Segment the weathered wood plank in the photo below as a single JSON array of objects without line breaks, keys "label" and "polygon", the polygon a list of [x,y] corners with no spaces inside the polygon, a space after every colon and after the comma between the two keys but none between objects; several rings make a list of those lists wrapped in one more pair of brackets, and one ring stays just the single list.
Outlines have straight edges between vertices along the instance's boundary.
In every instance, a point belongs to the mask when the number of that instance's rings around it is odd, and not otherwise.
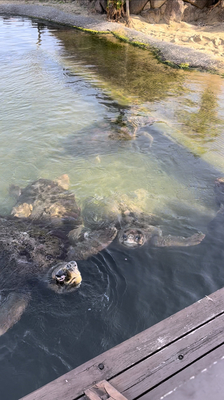
[{"label": "weathered wood plank", "polygon": [[111,384],[104,380],[103,380],[85,391],[85,396],[86,394],[87,399],[92,400],[127,400],[124,396],[115,389]]},{"label": "weathered wood plank", "polygon": [[102,380],[108,380],[145,358],[153,354],[184,335],[202,325],[216,316],[224,313],[224,288],[203,299],[190,306],[148,329],[80,366],[34,392],[29,395],[24,397],[23,400],[47,400],[51,399],[58,400],[72,400],[79,396],[83,395],[85,390],[96,383]]},{"label": "weathered wood plank", "polygon": [[[174,391],[177,391],[177,388],[181,387],[202,372],[214,363],[218,362],[218,361],[224,357],[224,345],[217,348],[192,364],[169,379],[145,394],[141,396],[139,400],[158,400],[162,399],[166,400],[170,399],[169,395]],[[203,395],[201,398],[205,400]],[[223,379],[222,382],[223,385]],[[213,398],[216,399],[216,397]]]},{"label": "weathered wood plank", "polygon": [[224,333],[224,314],[200,327],[191,333],[181,338],[174,343],[127,370],[118,376],[109,381],[119,392],[129,399],[135,398],[161,382],[196,360],[203,355],[210,351],[215,347],[223,343]]}]

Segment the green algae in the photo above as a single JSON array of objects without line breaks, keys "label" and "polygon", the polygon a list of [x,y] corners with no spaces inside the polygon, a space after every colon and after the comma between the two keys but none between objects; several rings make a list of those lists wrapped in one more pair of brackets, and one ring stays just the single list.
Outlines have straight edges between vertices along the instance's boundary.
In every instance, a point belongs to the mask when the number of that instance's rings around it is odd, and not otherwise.
[{"label": "green algae", "polygon": [[108,31],[100,31],[86,28],[77,26],[74,26],[72,27],[83,32],[95,34],[108,34]]}]

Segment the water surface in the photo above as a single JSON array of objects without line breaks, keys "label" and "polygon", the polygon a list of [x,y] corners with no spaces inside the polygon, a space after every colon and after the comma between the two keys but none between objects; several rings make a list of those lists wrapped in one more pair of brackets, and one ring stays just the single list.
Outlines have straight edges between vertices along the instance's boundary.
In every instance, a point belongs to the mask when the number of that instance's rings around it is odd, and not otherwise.
[{"label": "water surface", "polygon": [[[32,300],[20,321],[0,339],[1,375],[0,373],[1,399],[17,399],[188,305],[223,286],[223,234],[222,223],[209,228],[209,223],[214,217],[217,210],[213,191],[214,179],[224,173],[223,154],[223,100],[224,86],[221,77],[205,74],[173,70],[159,63],[147,52],[106,37],[98,37],[62,27],[50,26],[24,18],[6,18],[0,17],[1,67],[0,91],[2,100],[0,104],[1,121],[0,140],[0,213],[7,215],[15,202],[8,194],[9,185],[13,183],[22,187],[41,177],[53,179],[65,173],[70,176],[71,186],[81,207],[90,195],[101,201],[108,198],[127,198],[144,212],[152,212],[161,217],[164,234],[188,236],[200,230],[207,233],[206,240],[198,246],[189,248],[153,248],[148,245],[135,251],[122,248],[116,241],[98,255],[79,263],[83,279],[80,289],[66,296],[59,296],[41,285],[34,287]],[[131,116],[148,116],[157,120],[154,124],[142,127],[134,140],[118,140],[109,136]]]}]

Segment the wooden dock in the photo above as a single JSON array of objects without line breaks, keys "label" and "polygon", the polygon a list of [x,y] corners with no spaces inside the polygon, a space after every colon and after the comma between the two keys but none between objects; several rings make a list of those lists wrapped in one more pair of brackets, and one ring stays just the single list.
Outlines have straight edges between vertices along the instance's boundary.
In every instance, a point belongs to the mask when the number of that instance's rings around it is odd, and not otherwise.
[{"label": "wooden dock", "polygon": [[23,400],[67,400],[84,399],[97,400],[116,399],[123,400],[127,399],[156,400],[183,400],[187,399],[196,400],[224,400],[224,384],[223,380],[224,370],[224,288],[223,288],[188,307],[135,336],[78,367],[23,398]]}]

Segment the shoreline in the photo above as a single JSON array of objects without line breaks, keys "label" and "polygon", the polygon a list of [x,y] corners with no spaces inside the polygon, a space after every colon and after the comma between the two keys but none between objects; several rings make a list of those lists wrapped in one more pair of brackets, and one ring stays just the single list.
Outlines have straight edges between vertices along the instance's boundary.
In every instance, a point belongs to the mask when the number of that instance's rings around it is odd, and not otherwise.
[{"label": "shoreline", "polygon": [[[169,25],[165,26],[146,23],[139,16],[132,16],[132,28],[127,27],[121,23],[107,21],[105,15],[94,14],[82,5],[73,2],[69,3],[29,1],[30,2],[16,0],[8,2],[0,0],[0,15],[6,15],[23,16],[33,18],[38,18],[49,22],[53,22],[95,33],[111,33],[118,38],[134,45],[148,49],[154,53],[160,61],[172,66],[186,69],[191,68],[205,70],[218,73],[223,75],[224,69],[224,57],[213,55],[213,53],[196,49],[192,45],[188,46],[166,40],[156,37],[161,35],[161,31],[168,31],[170,35],[169,40],[173,34],[172,26]],[[176,23],[173,27],[177,31],[177,25],[181,25],[185,27],[186,23]],[[192,37],[192,31],[199,27],[192,26],[192,30],[188,31]],[[154,35],[150,34],[153,29]],[[215,34],[212,32],[212,39]]]}]

